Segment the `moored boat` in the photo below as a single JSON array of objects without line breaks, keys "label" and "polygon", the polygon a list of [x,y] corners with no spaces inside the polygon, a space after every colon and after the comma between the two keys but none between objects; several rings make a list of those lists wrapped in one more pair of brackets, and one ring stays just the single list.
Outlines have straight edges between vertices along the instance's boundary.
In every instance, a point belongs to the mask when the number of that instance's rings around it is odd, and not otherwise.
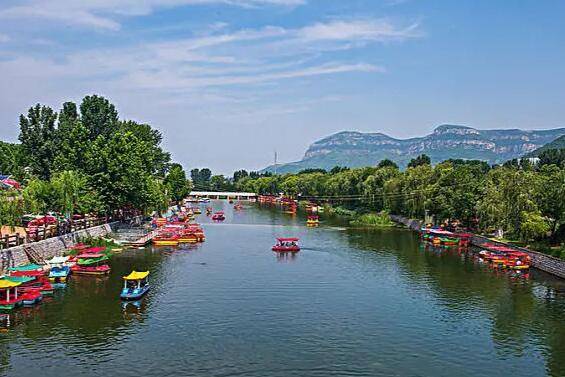
[{"label": "moored boat", "polygon": [[124,281],[124,286],[122,290],[120,295],[121,299],[126,300],[138,300],[144,296],[148,291],[150,287],[148,280],[149,271],[141,272],[133,271],[128,275],[123,277]]},{"label": "moored boat", "polygon": [[225,220],[225,216],[223,211],[218,211],[212,215],[212,220],[217,221],[223,221]]},{"label": "moored boat", "polygon": [[110,267],[108,264],[109,257],[103,254],[90,254],[82,254],[77,256],[77,261],[76,265],[72,266],[71,270],[73,274],[84,275],[107,275],[110,271]]},{"label": "moored boat", "polygon": [[69,258],[64,256],[54,257],[50,260],[48,262],[51,267],[49,274],[49,279],[52,283],[59,284],[65,283],[71,271],[70,267],[67,263]]},{"label": "moored boat", "polygon": [[19,294],[18,289],[21,283],[17,282],[13,282],[9,280],[5,279],[0,279],[0,310],[12,310],[19,306],[23,305],[23,301]]},{"label": "moored boat", "polygon": [[158,246],[177,246],[179,243],[179,235],[175,232],[162,232],[153,238],[152,241],[153,245]]}]

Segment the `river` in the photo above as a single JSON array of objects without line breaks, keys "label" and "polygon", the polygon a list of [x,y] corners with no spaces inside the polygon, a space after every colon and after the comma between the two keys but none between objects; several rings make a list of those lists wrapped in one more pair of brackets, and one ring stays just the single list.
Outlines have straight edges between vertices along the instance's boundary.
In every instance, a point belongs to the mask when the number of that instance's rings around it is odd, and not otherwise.
[{"label": "river", "polygon": [[[73,277],[68,287],[36,308],[19,310],[12,317],[12,328],[0,334],[0,375],[23,377],[28,376],[219,376],[282,377],[305,376],[565,376],[565,283],[533,271],[528,278],[497,274],[464,253],[428,250],[421,246],[416,235],[408,230],[353,230],[328,220],[318,228],[305,228],[303,216],[292,217],[277,210],[250,206],[235,214],[226,202],[213,202],[214,207],[226,209],[227,219],[224,224],[212,224],[202,215],[207,242],[187,249],[151,248],[125,251],[112,257],[112,273],[108,278]],[[151,271],[152,289],[139,307],[131,305],[124,308],[118,298],[123,276],[133,269]],[[295,256],[279,257],[269,250],[277,236],[299,236],[304,249]]]}]

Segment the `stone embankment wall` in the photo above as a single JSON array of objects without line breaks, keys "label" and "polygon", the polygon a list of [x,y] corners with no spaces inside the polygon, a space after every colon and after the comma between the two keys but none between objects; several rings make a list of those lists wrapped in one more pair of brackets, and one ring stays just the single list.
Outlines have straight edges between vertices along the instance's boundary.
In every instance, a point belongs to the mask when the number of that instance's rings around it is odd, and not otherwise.
[{"label": "stone embankment wall", "polygon": [[[545,254],[501,242],[491,240],[482,236],[474,235],[471,241],[472,245],[483,248],[489,248],[482,246],[488,243],[492,243],[501,245],[515,249],[517,251],[521,251],[529,254],[532,259],[532,266],[540,270],[565,279],[565,261],[561,259]],[[423,221],[410,219],[396,215],[390,215],[391,219],[396,222],[404,225],[413,230],[418,231],[422,228]]]},{"label": "stone embankment wall", "polygon": [[545,254],[505,243],[492,240],[475,234],[470,242],[475,246],[487,249],[489,248],[483,245],[490,243],[512,248],[518,251],[527,253],[532,258],[532,266],[536,268],[562,278],[565,278],[565,261],[561,259]]},{"label": "stone embankment wall", "polygon": [[395,215],[390,215],[390,217],[394,222],[399,223],[405,226],[410,229],[417,231],[420,231],[423,225],[423,221],[419,220],[409,219],[401,216]]},{"label": "stone embankment wall", "polygon": [[1,259],[0,270],[3,274],[8,268],[31,263],[23,247],[31,248],[45,260],[50,259],[55,256],[61,256],[65,250],[76,244],[79,239],[87,237],[101,237],[106,236],[111,233],[113,229],[118,223],[111,223],[89,228],[57,237],[50,238],[45,240],[0,250],[0,255]]}]

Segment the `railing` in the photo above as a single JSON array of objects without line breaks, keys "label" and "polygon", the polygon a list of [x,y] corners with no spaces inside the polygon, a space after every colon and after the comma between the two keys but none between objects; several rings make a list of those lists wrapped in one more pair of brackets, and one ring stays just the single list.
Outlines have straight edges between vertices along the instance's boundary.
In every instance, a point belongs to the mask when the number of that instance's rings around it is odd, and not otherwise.
[{"label": "railing", "polygon": [[64,235],[75,231],[82,230],[96,226],[102,225],[111,221],[109,218],[90,218],[88,219],[78,219],[51,225],[39,226],[23,235],[18,233],[0,237],[0,249],[3,249],[28,243],[44,240],[50,238]]}]

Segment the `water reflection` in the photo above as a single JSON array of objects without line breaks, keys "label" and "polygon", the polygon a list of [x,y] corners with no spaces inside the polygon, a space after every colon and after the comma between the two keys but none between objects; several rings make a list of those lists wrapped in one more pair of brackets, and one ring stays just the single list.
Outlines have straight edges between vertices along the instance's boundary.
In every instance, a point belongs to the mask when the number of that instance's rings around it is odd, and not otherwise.
[{"label": "water reflection", "polygon": [[[565,375],[565,304],[564,283],[536,271],[520,276],[492,270],[462,250],[423,247],[415,234],[401,229],[379,230],[339,228],[342,224],[326,217],[319,228],[306,229],[304,215],[290,216],[273,209],[249,207],[234,213],[226,202],[213,202],[214,210],[225,210],[227,219],[224,224],[212,224],[204,214],[199,217],[208,236],[205,244],[126,250],[112,258],[112,274],[104,279],[73,277],[66,288],[38,307],[12,313],[8,332],[0,333],[0,374],[19,376],[58,376],[68,374],[133,376],[150,369],[154,375],[226,376],[239,375],[259,377],[374,375],[473,376],[508,375],[522,376]],[[123,276],[134,270],[150,270],[152,288],[142,301],[124,304],[119,298]],[[304,246],[299,254],[276,254],[270,250],[276,236],[297,236]]]}]

